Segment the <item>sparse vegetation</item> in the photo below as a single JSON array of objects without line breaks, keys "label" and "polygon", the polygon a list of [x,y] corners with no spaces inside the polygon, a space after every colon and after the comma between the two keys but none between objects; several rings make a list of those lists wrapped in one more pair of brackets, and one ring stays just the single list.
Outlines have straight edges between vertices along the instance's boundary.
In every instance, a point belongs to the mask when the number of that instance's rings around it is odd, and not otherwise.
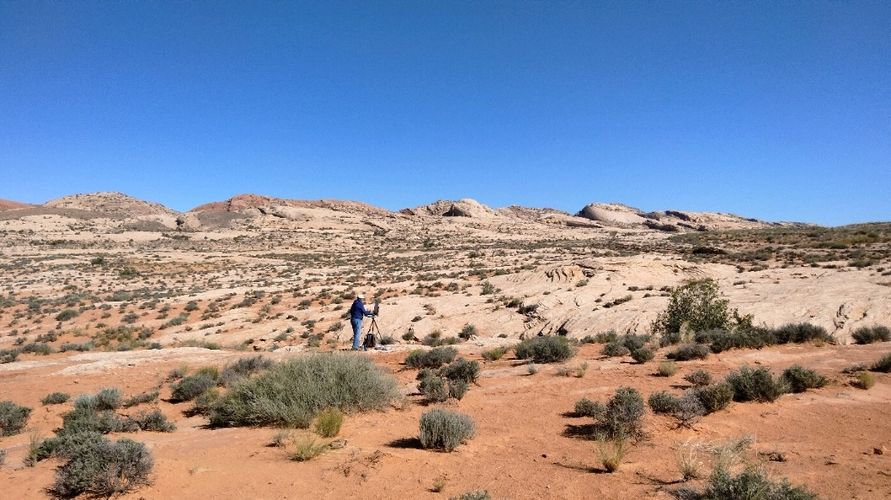
[{"label": "sparse vegetation", "polygon": [[424,448],[433,449],[449,452],[454,450],[462,443],[472,438],[475,432],[475,426],[473,420],[468,416],[462,414],[441,409],[435,409],[422,414],[420,421],[420,432],[419,436],[421,444]]},{"label": "sparse vegetation", "polygon": [[535,363],[549,363],[566,361],[575,355],[575,349],[564,336],[538,336],[520,342],[515,348],[515,354],[518,359],[529,359]]},{"label": "sparse vegetation", "polygon": [[329,408],[320,412],[316,417],[315,432],[321,436],[327,438],[335,437],[340,431],[344,417],[342,412],[336,408]]},{"label": "sparse vegetation", "polygon": [[789,388],[790,392],[797,393],[803,392],[809,389],[824,387],[827,383],[827,379],[812,370],[804,368],[798,365],[795,365],[783,371],[782,377]]},{"label": "sparse vegetation", "polygon": [[18,405],[9,400],[0,402],[0,436],[11,436],[20,433],[24,428],[32,411],[31,408]]},{"label": "sparse vegetation", "polygon": [[678,369],[676,364],[672,361],[664,361],[659,363],[657,367],[656,375],[662,377],[671,377],[676,373]]},{"label": "sparse vegetation", "polygon": [[749,401],[766,402],[772,402],[788,391],[788,386],[782,378],[775,378],[766,367],[760,367],[753,369],[747,366],[743,366],[739,370],[728,375],[727,382],[733,390],[733,400],[741,402]]},{"label": "sparse vegetation", "polygon": [[66,403],[70,399],[70,395],[66,393],[60,392],[54,392],[49,394],[48,394],[43,398],[41,399],[41,403],[46,406],[47,405],[53,405]]},{"label": "sparse vegetation", "polygon": [[887,373],[891,372],[891,354],[885,355],[875,362],[874,362],[870,368],[871,371],[878,372]]},{"label": "sparse vegetation", "polygon": [[437,347],[428,351],[420,350],[415,350],[409,353],[405,360],[405,364],[410,367],[418,369],[427,368],[438,368],[453,361],[457,355],[457,350],[450,347]]},{"label": "sparse vegetation", "polygon": [[868,344],[878,342],[885,342],[891,340],[891,329],[884,326],[874,326],[870,327],[860,327],[853,331],[851,335],[856,344]]}]

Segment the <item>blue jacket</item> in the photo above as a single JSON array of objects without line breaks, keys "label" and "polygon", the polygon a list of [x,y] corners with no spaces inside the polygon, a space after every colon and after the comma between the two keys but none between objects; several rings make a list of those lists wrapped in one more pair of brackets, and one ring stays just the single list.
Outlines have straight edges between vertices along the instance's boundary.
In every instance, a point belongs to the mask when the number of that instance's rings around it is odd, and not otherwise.
[{"label": "blue jacket", "polygon": [[353,303],[349,311],[351,320],[361,320],[365,316],[370,316],[374,313],[366,310],[362,301],[357,298]]}]

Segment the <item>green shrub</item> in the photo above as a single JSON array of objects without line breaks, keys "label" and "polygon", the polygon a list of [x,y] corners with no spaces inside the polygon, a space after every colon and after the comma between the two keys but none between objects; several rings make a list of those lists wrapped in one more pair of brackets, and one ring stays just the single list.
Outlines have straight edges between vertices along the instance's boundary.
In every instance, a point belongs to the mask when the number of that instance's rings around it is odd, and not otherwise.
[{"label": "green shrub", "polygon": [[745,499],[782,500],[812,500],[818,497],[803,487],[794,487],[785,479],[778,482],[773,482],[761,471],[751,468],[734,477],[727,469],[718,468],[710,477],[705,492],[699,497],[704,500],[741,500]]},{"label": "green shrub", "polygon": [[80,314],[77,310],[73,309],[65,309],[59,313],[55,316],[55,320],[62,322],[67,321],[76,317]]},{"label": "green shrub", "polygon": [[329,408],[320,412],[316,417],[315,432],[321,436],[327,438],[331,438],[337,436],[342,426],[344,415],[338,408]]},{"label": "green shrub", "polygon": [[445,378],[435,375],[431,375],[423,378],[418,385],[419,392],[424,396],[427,401],[434,402],[442,402],[447,400],[449,396],[449,391],[448,382]]},{"label": "green shrub", "polygon": [[165,415],[160,410],[156,409],[148,412],[142,412],[131,418],[131,419],[142,431],[169,432],[173,432],[176,428],[172,422],[168,421]]},{"label": "green shrub", "polygon": [[673,416],[679,421],[680,425],[689,426],[708,413],[701,401],[693,390],[687,390],[678,402],[678,408],[673,412]]},{"label": "green shrub", "polygon": [[93,398],[92,403],[92,407],[96,410],[100,411],[105,410],[113,410],[119,408],[121,405],[122,394],[120,390],[116,388],[102,388]]},{"label": "green shrub", "polygon": [[477,490],[473,491],[466,492],[458,496],[454,496],[449,498],[449,500],[491,500],[491,497],[487,491],[483,490]]},{"label": "green shrub", "polygon": [[689,382],[696,387],[700,387],[709,385],[713,382],[713,378],[709,373],[705,371],[700,369],[693,372],[685,376],[684,375],[684,379]]},{"label": "green shrub", "polygon": [[834,338],[822,327],[807,323],[799,323],[797,324],[787,324],[773,330],[773,334],[779,344],[794,343],[802,343],[812,341],[817,341],[834,342]]},{"label": "green shrub", "polygon": [[601,403],[593,401],[587,398],[582,398],[575,403],[574,410],[574,415],[581,417],[589,417],[598,419],[606,412],[606,407]]},{"label": "green shrub", "polygon": [[191,401],[213,387],[217,386],[217,378],[210,373],[204,372],[200,372],[195,374],[184,377],[172,386],[171,401],[176,402],[180,402]]},{"label": "green shrub", "polygon": [[423,368],[438,368],[453,361],[457,355],[457,350],[451,347],[437,347],[428,351],[420,350],[415,350],[409,353],[405,360],[405,364],[410,367],[418,369]]},{"label": "green shrub", "polygon": [[308,461],[318,456],[330,447],[324,443],[319,443],[312,435],[300,435],[292,440],[293,449],[289,455],[290,459],[298,462]]},{"label": "green shrub", "polygon": [[714,280],[708,279],[700,281],[695,281],[684,285],[672,291],[666,310],[659,314],[653,325],[653,331],[662,335],[662,345],[676,344],[683,341],[682,330],[696,332],[720,328],[728,329],[732,326],[731,312],[728,306],[728,301],[720,298],[718,286]]},{"label": "green shrub", "polygon": [[70,395],[66,393],[59,392],[55,392],[48,394],[40,400],[43,405],[50,405],[61,404],[65,403],[70,399]]},{"label": "green shrub", "polygon": [[486,351],[481,352],[482,357],[487,361],[496,361],[502,358],[507,352],[509,348],[504,346],[500,346]]},{"label": "green shrub", "polygon": [[549,363],[566,361],[575,355],[575,350],[568,340],[564,337],[560,336],[538,336],[523,341],[515,347],[515,354],[518,359],[530,359],[535,363]]},{"label": "green shrub", "polygon": [[132,432],[138,430],[138,425],[131,420],[125,420],[110,410],[97,411],[92,407],[81,405],[76,405],[74,409],[63,416],[63,426],[59,434],[68,434],[84,432],[97,432],[102,434],[106,434],[112,432]]},{"label": "green shrub", "polygon": [[125,439],[113,443],[104,439],[96,443],[82,446],[77,454],[71,456],[67,462],[58,469],[52,491],[57,495],[63,497],[71,497],[83,494],[95,496],[109,496],[126,492],[148,483],[153,464],[152,456],[144,444]]},{"label": "green shrub", "polygon": [[653,412],[659,414],[672,414],[680,408],[680,398],[665,391],[661,391],[652,394],[648,399],[648,405]]},{"label": "green shrub", "polygon": [[876,381],[875,376],[868,372],[861,371],[863,372],[858,372],[854,375],[855,379],[853,385],[861,389],[867,390],[873,387]]},{"label": "green shrub", "polygon": [[870,368],[871,371],[878,372],[887,373],[891,372],[891,354],[887,354],[875,362]]},{"label": "green shrub", "polygon": [[476,381],[481,370],[479,362],[475,361],[469,361],[463,358],[458,359],[440,370],[440,375],[446,378],[450,381],[460,380],[466,383],[472,383]]},{"label": "green shrub", "polygon": [[620,342],[611,342],[603,346],[601,354],[608,357],[621,357],[630,354],[630,350],[626,346]]},{"label": "green shrub", "polygon": [[142,404],[153,402],[157,400],[160,394],[158,390],[141,393],[133,396],[125,401],[122,405],[123,407],[127,408],[135,406]]},{"label": "green shrub", "polygon": [[449,392],[449,397],[459,400],[463,399],[463,397],[466,393],[469,388],[468,382],[459,379],[457,380],[450,380],[448,384]]},{"label": "green shrub", "polygon": [[742,402],[748,401],[771,402],[786,392],[788,388],[782,378],[774,378],[768,369],[764,367],[753,369],[747,366],[743,366],[739,370],[728,375],[727,382],[735,392],[732,400]]},{"label": "green shrub", "polygon": [[812,370],[804,368],[798,365],[794,365],[784,371],[782,376],[792,393],[800,393],[810,389],[824,387],[827,383],[827,379]]},{"label": "green shrub", "polygon": [[657,368],[656,375],[662,377],[668,377],[672,376],[676,373],[678,369],[676,363],[672,361],[664,361],[660,362]]},{"label": "green shrub", "polygon": [[692,344],[686,344],[678,347],[666,355],[668,358],[678,361],[686,361],[696,359],[705,359],[709,354],[711,352],[708,346],[701,344],[694,343]]},{"label": "green shrub", "polygon": [[241,358],[234,362],[229,364],[224,368],[219,377],[219,383],[227,387],[242,379],[260,371],[268,369],[274,364],[273,361],[260,355],[251,357]]},{"label": "green shrub", "polygon": [[599,435],[612,439],[624,437],[636,437],[642,434],[642,421],[645,411],[645,403],[636,389],[625,387],[619,387],[612,398],[608,401],[602,414],[595,418]]},{"label": "green shrub", "polygon": [[642,364],[652,360],[655,356],[655,353],[650,348],[646,347],[641,347],[631,352],[631,357],[637,362]]},{"label": "green shrub", "polygon": [[708,344],[712,352],[719,353],[730,349],[751,348],[758,349],[778,343],[775,333],[767,328],[753,327],[745,327],[731,331],[720,329],[716,329],[700,332],[695,335],[695,340],[697,343]]},{"label": "green shrub", "polygon": [[67,459],[72,457],[80,453],[82,448],[88,448],[106,440],[101,433],[90,431],[83,432],[63,433],[42,441],[35,452],[33,458],[38,461],[53,457]]},{"label": "green shrub", "polygon": [[707,414],[726,408],[733,399],[734,391],[731,385],[725,382],[704,386],[695,387],[692,391],[702,404]]},{"label": "green shrub", "polygon": [[452,451],[460,444],[474,436],[475,428],[473,420],[468,416],[458,413],[440,409],[435,409],[422,414],[420,421],[420,441],[423,448],[440,450],[448,452]]},{"label": "green shrub", "polygon": [[211,426],[278,425],[306,428],[318,412],[326,408],[338,408],[343,412],[381,410],[401,398],[396,380],[373,363],[369,358],[345,353],[307,355],[274,365],[269,370],[235,385],[232,389],[211,407],[209,417]]},{"label": "green shrub", "polygon": [[0,402],[0,436],[11,436],[19,433],[24,429],[32,410],[31,408],[20,406],[8,400]]},{"label": "green shrub", "polygon": [[465,324],[461,331],[459,332],[458,337],[464,340],[468,340],[477,334],[477,330],[475,326],[471,324]]},{"label": "green shrub", "polygon": [[851,335],[856,344],[868,344],[878,342],[885,342],[891,340],[891,329],[884,326],[874,326],[870,327],[861,327],[853,331]]}]

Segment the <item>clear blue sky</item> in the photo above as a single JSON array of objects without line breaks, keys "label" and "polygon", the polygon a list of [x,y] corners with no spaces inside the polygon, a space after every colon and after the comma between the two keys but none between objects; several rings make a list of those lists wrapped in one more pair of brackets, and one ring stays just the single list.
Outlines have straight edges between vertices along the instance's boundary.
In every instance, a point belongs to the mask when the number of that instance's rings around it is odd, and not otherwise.
[{"label": "clear blue sky", "polygon": [[472,197],[491,205],[549,206],[574,212],[591,201],[618,201],[645,209],[717,210],[773,220],[798,220],[833,225],[859,221],[891,220],[891,2],[807,2],[357,1],[353,2],[75,1],[0,0],[0,197],[36,203],[71,193],[114,190],[182,209],[246,192],[294,198],[352,198],[395,210],[443,198]]}]

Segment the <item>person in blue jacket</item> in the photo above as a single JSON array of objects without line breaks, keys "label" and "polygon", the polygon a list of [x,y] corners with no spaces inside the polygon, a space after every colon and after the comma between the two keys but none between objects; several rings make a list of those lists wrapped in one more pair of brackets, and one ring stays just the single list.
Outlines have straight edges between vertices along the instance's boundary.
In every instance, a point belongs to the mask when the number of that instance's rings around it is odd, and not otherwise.
[{"label": "person in blue jacket", "polygon": [[373,316],[373,313],[365,309],[364,302],[363,304],[364,294],[358,293],[349,311],[351,324],[353,331],[353,339],[352,350],[359,350],[360,346],[360,341],[362,321],[365,316]]}]

